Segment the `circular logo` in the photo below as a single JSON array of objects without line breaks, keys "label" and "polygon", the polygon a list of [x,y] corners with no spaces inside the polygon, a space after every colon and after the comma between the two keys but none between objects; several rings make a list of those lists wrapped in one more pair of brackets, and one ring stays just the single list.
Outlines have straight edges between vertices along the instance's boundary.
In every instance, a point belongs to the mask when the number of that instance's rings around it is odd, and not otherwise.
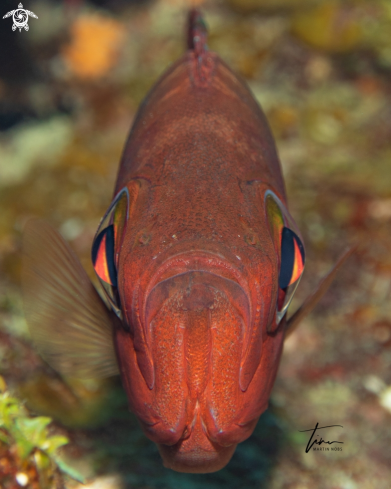
[{"label": "circular logo", "polygon": [[13,18],[14,24],[12,27],[12,30],[16,30],[16,28],[20,29],[24,28],[28,31],[28,15],[25,9],[16,9],[13,14]]}]

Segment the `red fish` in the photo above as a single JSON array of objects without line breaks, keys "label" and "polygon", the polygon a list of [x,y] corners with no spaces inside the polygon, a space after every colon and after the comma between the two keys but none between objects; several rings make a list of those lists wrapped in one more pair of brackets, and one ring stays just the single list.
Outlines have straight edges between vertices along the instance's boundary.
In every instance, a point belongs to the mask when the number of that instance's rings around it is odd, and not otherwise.
[{"label": "red fish", "polygon": [[183,472],[203,473],[216,471],[228,464],[237,444],[250,436],[261,414],[265,411],[276,374],[286,328],[295,326],[320,298],[351,251],[345,254],[315,292],[290,320],[286,321],[286,311],[304,269],[305,254],[301,235],[288,211],[282,173],[274,142],[264,114],[246,84],[235,75],[216,54],[207,50],[205,26],[199,12],[193,11],[190,16],[188,51],[159,80],[140,108],[124,150],[112,203],[100,225],[92,247],[93,264],[111,307],[110,312],[95,290],[78,260],[57,232],[41,221],[31,221],[25,230],[24,289],[26,315],[34,341],[46,360],[62,373],[81,376],[108,376],[120,372],[130,405],[147,436],[157,444],[166,467]]}]

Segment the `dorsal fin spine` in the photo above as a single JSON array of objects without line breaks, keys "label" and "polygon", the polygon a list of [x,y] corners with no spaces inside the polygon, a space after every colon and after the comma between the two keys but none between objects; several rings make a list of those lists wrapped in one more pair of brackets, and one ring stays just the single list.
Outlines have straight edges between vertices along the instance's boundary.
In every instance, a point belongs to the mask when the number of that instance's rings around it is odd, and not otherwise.
[{"label": "dorsal fin spine", "polygon": [[188,49],[193,50],[197,56],[201,56],[207,49],[206,40],[207,42],[207,27],[202,15],[198,9],[192,9],[189,14],[187,40],[187,45]]}]

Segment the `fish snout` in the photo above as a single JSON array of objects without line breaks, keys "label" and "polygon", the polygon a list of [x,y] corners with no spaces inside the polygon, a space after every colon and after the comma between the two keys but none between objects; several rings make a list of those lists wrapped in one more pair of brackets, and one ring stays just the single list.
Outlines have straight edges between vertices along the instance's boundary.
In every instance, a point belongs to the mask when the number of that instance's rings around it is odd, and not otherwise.
[{"label": "fish snout", "polygon": [[205,432],[200,416],[196,413],[196,419],[189,436],[182,438],[179,442],[174,445],[169,446],[161,444],[158,444],[159,451],[166,467],[179,472],[196,473],[208,473],[217,471],[223,468],[230,460],[236,448],[236,444],[229,446],[223,446],[216,443],[212,442]]},{"label": "fish snout", "polygon": [[[222,260],[197,256],[175,257],[175,262],[159,264],[159,269],[135,292],[132,313],[134,335],[119,331],[116,343],[124,382],[132,409],[137,415],[147,436],[157,444],[166,466],[181,472],[213,472],[226,465],[234,452],[236,445],[250,436],[261,413],[265,409],[279,355],[277,349],[263,349],[263,332],[267,330],[263,319],[268,317],[270,308],[239,273]],[[265,354],[264,366],[258,369]],[[255,376],[255,383],[250,380]]]},{"label": "fish snout", "polygon": [[151,392],[153,407],[159,418],[159,426],[152,427],[154,441],[160,442],[156,431],[161,431],[160,443],[168,444],[163,438],[163,431],[171,433],[170,439],[183,437],[183,433],[192,431],[195,413],[200,405],[204,407],[208,402],[211,411],[221,413],[223,424],[232,422],[232,414],[237,409],[236,400],[240,392],[239,381],[240,364],[246,327],[250,314],[250,307],[246,294],[238,283],[232,280],[209,272],[192,270],[166,278],[155,285],[146,298],[145,307],[146,342],[149,346],[153,367],[154,384]]},{"label": "fish snout", "polygon": [[[145,320],[146,342],[149,346],[153,367],[154,384],[151,390],[151,405],[158,420],[157,424],[145,428],[149,437],[160,444],[185,447],[189,442],[184,440],[191,438],[191,444],[199,436],[194,433],[195,427],[199,422],[204,435],[209,441],[209,452],[213,446],[221,447],[235,444],[247,437],[243,429],[234,422],[241,409],[242,393],[239,382],[242,360],[251,314],[250,300],[239,282],[218,274],[203,270],[191,270],[166,276],[152,287],[145,300],[144,316]],[[183,449],[176,451],[178,458]]]}]

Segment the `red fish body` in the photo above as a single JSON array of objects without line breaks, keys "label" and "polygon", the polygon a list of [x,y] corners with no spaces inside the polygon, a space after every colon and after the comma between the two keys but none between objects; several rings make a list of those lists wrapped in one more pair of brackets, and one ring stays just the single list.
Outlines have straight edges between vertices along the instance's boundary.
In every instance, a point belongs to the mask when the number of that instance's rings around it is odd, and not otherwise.
[{"label": "red fish body", "polygon": [[115,192],[128,188],[131,211],[118,258],[118,292],[126,327],[115,330],[115,342],[125,386],[132,408],[139,418],[147,435],[158,444],[166,465],[179,470],[216,470],[228,461],[236,445],[251,434],[260,415],[266,408],[278,365],[284,330],[269,334],[276,313],[278,260],[265,211],[265,192],[270,189],[284,202],[285,194],[280,165],[273,140],[263,113],[249,90],[218,57],[202,48],[190,50],[162,77],[142,105],[124,151]]},{"label": "red fish body", "polygon": [[[183,472],[213,472],[227,464],[237,444],[250,436],[260,415],[266,408],[278,367],[286,324],[284,313],[304,268],[304,250],[296,227],[286,208],[284,185],[279,161],[272,136],[260,107],[247,87],[216,55],[205,48],[205,31],[197,12],[191,16],[190,49],[162,77],[141,106],[123,153],[113,202],[99,228],[93,247],[93,260],[96,271],[120,320],[115,322],[107,311],[100,313],[102,326],[86,329],[105,332],[96,340],[97,350],[85,371],[96,374],[99,355],[105,355],[107,365],[115,362],[115,355],[106,352],[108,337],[113,334],[117,361],[130,404],[148,437],[157,443],[166,466]],[[64,341],[69,347],[68,354],[41,339],[53,327],[31,319],[30,325],[34,339],[46,358],[56,348],[57,358],[79,357],[71,327]],[[40,258],[30,243],[38,239],[31,230],[27,235],[28,275],[26,290],[44,288],[41,269],[37,278],[33,269]],[[97,298],[86,284],[85,300],[93,311]],[[72,371],[69,361],[57,362],[51,356],[52,364],[63,371]],[[76,270],[78,266],[70,251],[64,259]],[[308,311],[327,287],[323,284],[318,294],[309,301]],[[46,306],[55,320],[56,305]],[[83,360],[74,360],[75,368],[83,367]],[[52,232],[45,228],[41,232],[41,239]],[[106,374],[116,370],[108,366]]]}]

